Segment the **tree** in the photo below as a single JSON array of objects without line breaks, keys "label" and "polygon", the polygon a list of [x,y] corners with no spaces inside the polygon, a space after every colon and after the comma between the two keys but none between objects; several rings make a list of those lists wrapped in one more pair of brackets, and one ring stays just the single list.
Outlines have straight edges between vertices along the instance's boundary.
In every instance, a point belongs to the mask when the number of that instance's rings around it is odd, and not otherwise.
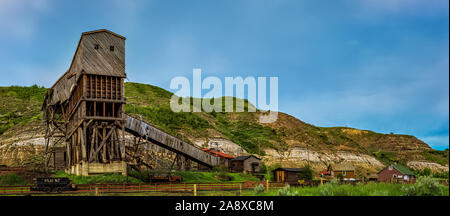
[{"label": "tree", "polygon": [[302,169],[303,171],[299,173],[298,178],[301,180],[312,180],[313,178],[313,174],[314,174],[312,169],[308,163],[307,165],[303,166]]},{"label": "tree", "polygon": [[432,172],[430,168],[426,167],[426,169],[425,167],[422,173],[424,176],[431,176]]}]

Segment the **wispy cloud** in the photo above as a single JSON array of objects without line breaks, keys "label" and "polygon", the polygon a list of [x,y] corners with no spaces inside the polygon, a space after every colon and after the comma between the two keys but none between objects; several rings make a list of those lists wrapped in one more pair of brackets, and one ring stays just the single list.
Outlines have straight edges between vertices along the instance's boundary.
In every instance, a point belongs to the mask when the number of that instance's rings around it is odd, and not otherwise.
[{"label": "wispy cloud", "polygon": [[20,39],[25,39],[31,37],[36,29],[36,25],[38,20],[37,17],[48,9],[49,5],[47,0],[0,0],[0,33],[5,34],[5,33],[9,34]]}]

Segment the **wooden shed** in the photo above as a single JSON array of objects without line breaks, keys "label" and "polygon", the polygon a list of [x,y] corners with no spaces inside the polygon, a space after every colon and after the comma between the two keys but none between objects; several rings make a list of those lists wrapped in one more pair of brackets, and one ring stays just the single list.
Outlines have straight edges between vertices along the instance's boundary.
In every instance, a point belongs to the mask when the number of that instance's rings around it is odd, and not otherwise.
[{"label": "wooden shed", "polygon": [[273,171],[274,181],[283,183],[294,184],[298,184],[299,177],[299,173],[303,173],[303,169],[299,168],[278,168],[274,170]]},{"label": "wooden shed", "polygon": [[230,166],[231,171],[238,172],[255,173],[260,172],[260,159],[253,155],[249,155],[245,156],[240,156],[235,158],[231,160],[231,168]]},{"label": "wooden shed", "polygon": [[342,176],[343,180],[346,181],[352,181],[356,180],[355,169],[353,165],[349,163],[341,163],[339,164],[335,164],[331,165],[328,167],[328,171],[330,172],[332,177],[337,178],[341,176]]}]

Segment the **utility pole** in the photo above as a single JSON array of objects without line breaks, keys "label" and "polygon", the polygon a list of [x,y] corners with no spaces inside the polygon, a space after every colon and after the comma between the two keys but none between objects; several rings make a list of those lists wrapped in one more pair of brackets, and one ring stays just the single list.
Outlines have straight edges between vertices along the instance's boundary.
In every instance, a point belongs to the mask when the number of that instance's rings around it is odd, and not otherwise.
[{"label": "utility pole", "polygon": [[309,144],[307,144],[307,161],[308,167],[310,165],[309,156]]}]

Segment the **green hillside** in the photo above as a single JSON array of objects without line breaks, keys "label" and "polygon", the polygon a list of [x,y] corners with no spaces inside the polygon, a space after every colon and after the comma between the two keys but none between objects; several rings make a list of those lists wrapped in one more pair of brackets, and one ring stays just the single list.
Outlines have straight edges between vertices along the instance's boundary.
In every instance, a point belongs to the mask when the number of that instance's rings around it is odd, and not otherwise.
[{"label": "green hillside", "polygon": [[32,121],[42,121],[42,115],[41,108],[44,96],[47,89],[43,87],[39,87],[36,85],[29,87],[21,87],[17,86],[5,87],[0,87],[0,136],[6,131],[16,125],[23,125],[28,123]]},{"label": "green hillside", "polygon": [[[172,112],[169,104],[172,93],[156,86],[127,82],[125,86],[125,95],[128,100],[124,110],[131,115],[141,115],[144,120],[173,135],[179,137],[183,134],[186,141],[191,142],[199,138],[223,138],[228,139],[241,146],[251,153],[260,153],[264,156],[264,149],[270,148],[278,150],[283,150],[294,146],[311,148],[318,151],[352,151],[372,155],[384,163],[404,163],[409,160],[425,160],[435,162],[444,165],[448,164],[448,151],[441,151],[433,150],[424,142],[410,135],[381,134],[366,130],[341,127],[334,127],[328,128],[315,126],[301,121],[287,114],[280,113],[276,122],[269,124],[260,124],[258,121],[261,111],[237,113],[218,112],[206,113],[183,112],[177,113]],[[38,86],[24,87],[12,86],[10,87],[0,87],[0,123],[0,140],[5,132],[28,124],[32,122],[42,122],[41,106],[46,89]],[[244,107],[253,106],[248,101],[244,101]]]}]

